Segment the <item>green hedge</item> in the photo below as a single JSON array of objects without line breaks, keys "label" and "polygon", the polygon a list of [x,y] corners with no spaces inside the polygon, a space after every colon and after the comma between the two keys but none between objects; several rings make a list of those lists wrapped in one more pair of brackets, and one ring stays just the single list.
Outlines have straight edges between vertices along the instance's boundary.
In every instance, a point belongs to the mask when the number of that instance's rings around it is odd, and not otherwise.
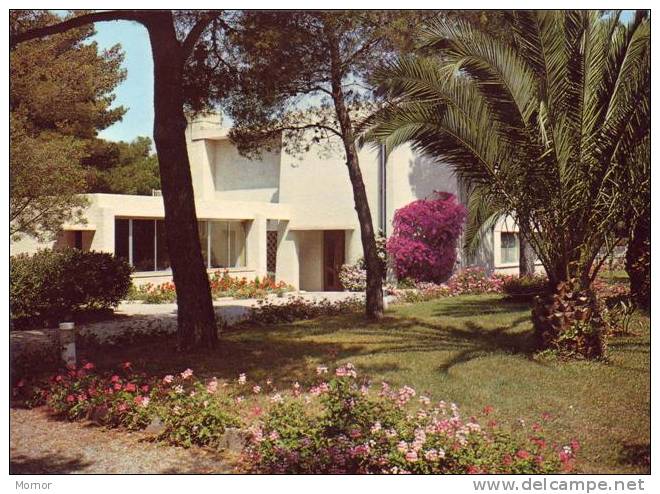
[{"label": "green hedge", "polygon": [[83,310],[100,310],[115,307],[126,295],[131,284],[131,267],[124,260],[116,258],[110,254],[98,252],[85,252],[75,249],[41,250],[31,255],[25,254],[10,257],[10,311],[13,328],[21,328],[44,324],[55,324],[70,317],[76,312]]}]

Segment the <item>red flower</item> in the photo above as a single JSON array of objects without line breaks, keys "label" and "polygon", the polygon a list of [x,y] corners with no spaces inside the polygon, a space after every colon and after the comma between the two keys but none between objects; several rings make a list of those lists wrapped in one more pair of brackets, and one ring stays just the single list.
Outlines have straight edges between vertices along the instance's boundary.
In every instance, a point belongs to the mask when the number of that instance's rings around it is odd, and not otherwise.
[{"label": "red flower", "polygon": [[89,362],[83,366],[83,369],[89,370],[93,370],[95,367],[95,365],[93,363]]},{"label": "red flower", "polygon": [[477,474],[481,473],[480,469],[476,466],[472,465],[468,467],[467,473],[470,474]]},{"label": "red flower", "polygon": [[571,448],[573,452],[573,453],[577,453],[580,449],[580,443],[576,440],[572,440],[570,443]]},{"label": "red flower", "polygon": [[125,385],[124,390],[128,392],[135,392],[137,389],[136,385],[132,383],[129,383]]},{"label": "red flower", "polygon": [[66,399],[67,402],[71,403],[75,401],[75,397],[71,394],[67,396]]},{"label": "red flower", "polygon": [[525,450],[519,450],[516,454],[517,457],[524,460],[530,457],[530,453]]},{"label": "red flower", "polygon": [[487,406],[483,408],[483,412],[485,415],[489,415],[490,414],[494,411],[494,407],[490,405],[487,405]]},{"label": "red flower", "polygon": [[117,375],[113,375],[111,378],[111,382],[116,383],[121,382],[121,378]]},{"label": "red flower", "polygon": [[131,367],[131,363],[127,361],[122,364],[122,368],[125,369],[130,369]]},{"label": "red flower", "polygon": [[122,389],[122,385],[118,382],[116,382],[113,386],[115,390],[120,391]]},{"label": "red flower", "polygon": [[140,388],[141,391],[145,393],[148,393],[150,388],[149,387],[148,385],[142,385]]}]

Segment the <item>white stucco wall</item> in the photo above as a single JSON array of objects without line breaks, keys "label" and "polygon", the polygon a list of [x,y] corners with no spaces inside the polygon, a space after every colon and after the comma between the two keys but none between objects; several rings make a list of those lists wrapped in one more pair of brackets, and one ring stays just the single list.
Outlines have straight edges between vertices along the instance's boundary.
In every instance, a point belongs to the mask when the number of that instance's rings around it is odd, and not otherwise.
[{"label": "white stucco wall", "polygon": [[212,170],[216,199],[226,201],[234,201],[279,202],[280,178],[280,152],[263,152],[260,159],[252,159],[241,156],[236,148],[227,140],[222,141],[212,141],[213,157]]}]

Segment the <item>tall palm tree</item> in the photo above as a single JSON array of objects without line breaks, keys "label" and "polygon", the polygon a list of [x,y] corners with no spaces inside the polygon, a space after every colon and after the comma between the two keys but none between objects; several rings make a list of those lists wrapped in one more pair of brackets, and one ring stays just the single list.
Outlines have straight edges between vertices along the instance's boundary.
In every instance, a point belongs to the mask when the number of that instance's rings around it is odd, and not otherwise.
[{"label": "tall palm tree", "polygon": [[632,16],[618,12],[576,11],[515,11],[508,18],[514,41],[497,39],[466,22],[439,19],[428,24],[420,33],[421,49],[416,56],[400,58],[388,64],[374,76],[387,103],[374,121],[369,136],[384,142],[389,150],[405,142],[451,165],[459,177],[469,184],[467,243],[474,245],[481,230],[506,214],[514,216],[520,225],[530,225],[521,231],[538,256],[554,286],[575,277],[583,289],[589,289],[604,258],[603,251],[614,248],[615,231],[634,222],[635,209],[631,207],[640,186],[650,175],[650,20],[647,12],[636,12]]}]

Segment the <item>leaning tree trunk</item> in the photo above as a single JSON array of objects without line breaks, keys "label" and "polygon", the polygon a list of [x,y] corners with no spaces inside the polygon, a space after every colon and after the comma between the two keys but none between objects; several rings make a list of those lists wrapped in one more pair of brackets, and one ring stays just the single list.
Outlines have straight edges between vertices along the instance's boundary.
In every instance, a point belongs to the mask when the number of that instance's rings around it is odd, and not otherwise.
[{"label": "leaning tree trunk", "polygon": [[186,144],[185,131],[187,123],[183,110],[182,73],[185,62],[182,47],[176,37],[171,12],[153,13],[147,26],[151,41],[154,63],[154,142],[157,150],[165,214],[166,237],[176,290],[178,311],[177,316],[179,349],[197,347],[214,347],[217,341],[217,329],[207,273],[201,252],[191,174]]},{"label": "leaning tree trunk", "polygon": [[342,81],[341,62],[337,40],[331,28],[327,28],[326,33],[328,37],[330,49],[332,95],[336,112],[340,127],[346,155],[346,162],[353,191],[355,206],[360,226],[362,244],[366,268],[366,314],[368,318],[376,320],[383,318],[383,269],[378,254],[371,213],[365,187],[360,168],[353,129],[342,89]]}]

